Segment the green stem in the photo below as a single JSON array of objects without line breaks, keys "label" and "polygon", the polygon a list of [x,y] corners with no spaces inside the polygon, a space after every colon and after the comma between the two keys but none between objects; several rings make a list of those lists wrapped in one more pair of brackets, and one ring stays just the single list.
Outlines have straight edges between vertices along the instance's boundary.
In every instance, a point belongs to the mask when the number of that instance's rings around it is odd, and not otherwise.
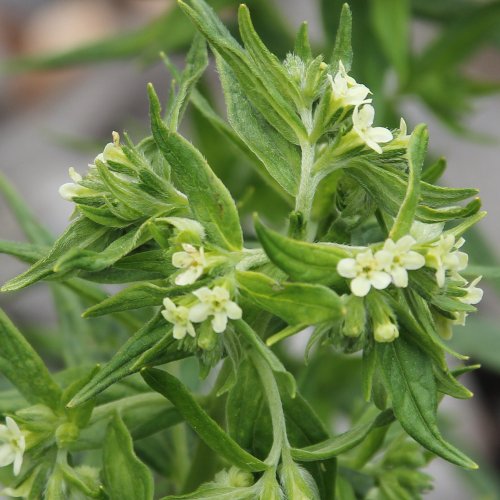
[{"label": "green stem", "polygon": [[[301,150],[302,154],[301,169],[301,174],[298,192],[296,198],[295,209],[295,213],[301,215],[303,221],[298,236],[304,239],[306,235],[307,222],[310,220],[315,190],[317,182],[312,173],[315,157],[315,144],[308,139],[305,141],[301,141]],[[306,109],[301,112],[302,120],[309,134],[311,133],[313,126],[312,109]]]},{"label": "green stem", "polygon": [[254,351],[250,353],[251,359],[256,369],[261,380],[262,386],[267,399],[272,421],[273,431],[273,445],[265,462],[270,465],[277,466],[281,456],[284,451],[289,449],[289,445],[286,430],[285,416],[283,410],[280,394],[274,375],[268,364],[259,353]]}]

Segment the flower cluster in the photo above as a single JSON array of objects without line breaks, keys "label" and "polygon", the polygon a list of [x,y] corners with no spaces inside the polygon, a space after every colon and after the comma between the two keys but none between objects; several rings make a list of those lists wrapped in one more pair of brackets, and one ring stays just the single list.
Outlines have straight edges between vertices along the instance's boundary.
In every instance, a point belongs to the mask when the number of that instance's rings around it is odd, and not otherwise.
[{"label": "flower cluster", "polygon": [[372,287],[378,290],[386,289],[392,282],[396,287],[405,288],[408,284],[408,270],[415,270],[425,266],[425,258],[419,253],[411,249],[416,243],[413,237],[407,235],[395,242],[391,239],[386,240],[382,249],[374,253],[370,248],[358,253],[354,258],[347,258],[340,260],[337,266],[337,272],[341,276],[352,280],[350,284],[352,293],[359,297],[366,296]]},{"label": "flower cluster", "polygon": [[[344,143],[353,143],[354,146],[360,139],[364,144],[378,153],[382,153],[381,144],[390,142],[393,138],[391,131],[382,127],[373,127],[375,115],[375,110],[371,104],[372,100],[366,98],[371,92],[365,85],[357,83],[355,79],[348,75],[342,62],[343,61],[339,61],[339,69],[335,77],[328,75],[332,93],[330,108],[332,115],[339,109],[346,109],[354,106],[352,117],[353,133],[348,134],[342,139]],[[346,145],[339,145],[339,149],[345,147]]]},{"label": "flower cluster", "polygon": [[214,286],[213,288],[203,287],[191,293],[197,300],[186,305],[176,305],[170,298],[165,298],[163,304],[165,308],[162,312],[162,314],[166,320],[174,325],[173,332],[174,338],[181,340],[188,334],[194,338],[196,335],[193,323],[202,323],[211,317],[211,326],[214,332],[218,333],[222,333],[226,330],[229,319],[235,320],[242,318],[242,311],[238,304],[232,300],[230,293],[226,287],[220,286]]}]

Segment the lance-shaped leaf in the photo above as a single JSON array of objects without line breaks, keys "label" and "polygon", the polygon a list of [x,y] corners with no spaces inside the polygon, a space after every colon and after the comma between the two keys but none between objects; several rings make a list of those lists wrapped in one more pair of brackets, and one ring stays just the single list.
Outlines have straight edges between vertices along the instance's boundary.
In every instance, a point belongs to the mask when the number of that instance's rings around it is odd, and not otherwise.
[{"label": "lance-shaped leaf", "polygon": [[201,407],[194,399],[186,387],[176,378],[166,372],[155,369],[144,369],[141,374],[150,387],[170,400],[203,441],[212,449],[234,465],[242,469],[256,472],[265,470],[269,467],[263,462],[241,448]]},{"label": "lance-shaped leaf", "polygon": [[116,294],[92,306],[83,313],[83,317],[96,317],[116,312],[123,311],[151,306],[160,305],[165,297],[171,296],[173,292],[177,291],[182,292],[178,287],[170,287],[162,286],[152,283],[139,283],[121,290]]},{"label": "lance-shaped leaf", "polygon": [[369,422],[363,422],[355,426],[348,431],[334,437],[304,448],[298,449],[292,449],[292,455],[294,459],[305,462],[312,461],[325,460],[339,455],[353,448],[362,442],[368,435],[373,428],[387,425],[392,422],[394,418],[391,410],[386,410],[378,415],[375,419]]},{"label": "lance-shaped leaf", "polygon": [[347,72],[350,70],[352,63],[353,55],[351,42],[352,26],[352,17],[351,10],[346,2],[342,7],[338,30],[337,31],[335,43],[332,55],[330,59],[330,65],[331,71],[334,75],[338,70],[339,66],[339,62],[341,60]]},{"label": "lance-shaped leaf", "polygon": [[235,204],[224,184],[217,178],[199,151],[185,139],[175,132],[169,131],[162,120],[159,100],[151,84],[148,88],[150,100],[151,126],[154,138],[160,150],[171,166],[172,170],[172,178],[176,186],[188,197],[191,209],[196,218],[204,227],[210,239],[216,244],[230,250],[240,250],[242,246],[242,234],[237,211]]},{"label": "lance-shaped leaf", "polygon": [[241,4],[238,11],[238,21],[241,38],[247,51],[258,69],[263,81],[273,87],[287,99],[290,99],[298,105],[302,104],[302,97],[297,87],[291,80],[279,59],[269,51],[255,30],[251,20],[249,9],[245,4]]},{"label": "lance-shaped leaf", "polygon": [[255,227],[258,238],[271,261],[289,275],[293,280],[331,285],[337,283],[342,280],[335,269],[340,259],[350,256],[345,250],[332,244],[310,243],[289,238],[267,228],[256,218]]},{"label": "lance-shaped leaf", "polygon": [[305,20],[301,25],[297,33],[295,40],[294,49],[294,53],[300,57],[303,60],[307,62],[313,59],[312,51],[309,38],[308,29],[308,24]]},{"label": "lance-shaped leaf", "polygon": [[438,367],[434,368],[435,379],[436,377],[437,390],[443,394],[446,394],[458,399],[468,399],[472,397],[473,393],[460,383],[455,377],[451,371],[447,370],[443,370]]},{"label": "lance-shaped leaf", "polygon": [[0,372],[12,382],[27,401],[33,404],[44,404],[54,409],[58,407],[61,394],[61,389],[54,381],[42,360],[2,310],[0,308]]},{"label": "lance-shaped leaf", "polygon": [[0,174],[0,192],[8,204],[21,228],[30,241],[39,245],[49,245],[53,243],[53,239],[49,232],[38,222],[27,205],[21,197],[2,174]]},{"label": "lance-shaped leaf", "polygon": [[131,252],[136,248],[147,242],[152,237],[149,228],[149,221],[137,227],[130,229],[126,234],[115,240],[106,248],[100,252],[76,248],[71,250],[58,260],[53,268],[57,272],[67,272],[75,270],[81,270],[93,272],[105,269],[113,264]]},{"label": "lance-shaped leaf", "polygon": [[311,325],[340,319],[343,313],[341,301],[337,294],[325,286],[302,283],[289,283],[276,281],[261,273],[253,272],[238,272],[237,276],[239,289],[255,303],[260,307],[278,316],[290,324],[304,324]]},{"label": "lance-shaped leaf", "polygon": [[103,449],[103,471],[105,490],[110,500],[152,500],[154,493],[153,477],[148,467],[137,458],[133,448],[133,442],[127,428],[117,413],[109,425]]},{"label": "lance-shaped leaf", "polygon": [[255,64],[244,50],[232,36],[213,11],[203,0],[190,0],[189,5],[183,1],[179,1],[180,6],[210,43],[231,67],[249,99],[256,108],[263,114],[267,121],[289,141],[297,144],[307,136],[306,130],[293,105],[282,95],[278,89],[265,83],[255,68]]},{"label": "lance-shaped leaf", "polygon": [[[154,346],[165,337],[171,336],[171,326],[158,313],[150,321],[139,330],[125,343],[105,366],[99,371],[95,377],[78,392],[68,404],[68,407],[76,406],[84,403],[117,381],[141,369],[141,367],[133,368],[138,358]],[[178,351],[175,348],[174,354]]]},{"label": "lance-shaped leaf", "polygon": [[216,60],[224,93],[228,118],[231,125],[241,139],[262,163],[268,172],[288,194],[295,195],[297,191],[300,177],[300,154],[297,147],[286,140],[268,123],[259,111],[254,108],[230,67],[219,55]]},{"label": "lance-shaped leaf", "polygon": [[180,77],[179,88],[175,97],[170,106],[168,117],[169,128],[176,131],[190,98],[191,92],[195,89],[196,84],[208,65],[208,57],[206,43],[205,39],[198,33],[194,38],[190,49],[186,57],[186,65]]},{"label": "lance-shaped leaf", "polygon": [[426,448],[450,462],[466,468],[473,469],[477,468],[476,464],[460,451],[444,440],[439,431],[436,420],[437,404],[437,389],[431,359],[416,346],[406,341],[404,337],[400,337],[395,341],[385,345],[377,344],[379,365],[384,376],[385,385],[391,399],[394,413],[401,425],[409,435]]},{"label": "lance-shaped leaf", "polygon": [[41,259],[49,252],[50,248],[49,246],[22,242],[15,242],[3,240],[0,240],[0,253],[13,256],[20,260],[20,261],[32,264]]},{"label": "lance-shaped leaf", "polygon": [[90,247],[106,234],[108,228],[102,227],[87,219],[88,218],[79,217],[72,222],[65,231],[58,239],[48,254],[43,258],[38,261],[26,271],[20,275],[8,281],[1,289],[3,291],[12,291],[20,289],[30,285],[52,274],[54,265],[59,258],[74,247],[85,248]]},{"label": "lance-shaped leaf", "polygon": [[225,486],[215,483],[205,483],[195,491],[191,493],[183,495],[169,495],[161,500],[207,500],[211,499],[218,500],[252,500],[256,498],[254,488],[246,487],[239,487]]},{"label": "lance-shaped leaf", "polygon": [[420,193],[421,172],[427,150],[428,142],[428,131],[426,126],[422,124],[416,127],[411,136],[408,148],[408,161],[409,167],[408,186],[406,192],[405,197],[397,215],[390,233],[392,239],[397,240],[410,232],[410,229],[415,219],[416,212],[419,201]]}]

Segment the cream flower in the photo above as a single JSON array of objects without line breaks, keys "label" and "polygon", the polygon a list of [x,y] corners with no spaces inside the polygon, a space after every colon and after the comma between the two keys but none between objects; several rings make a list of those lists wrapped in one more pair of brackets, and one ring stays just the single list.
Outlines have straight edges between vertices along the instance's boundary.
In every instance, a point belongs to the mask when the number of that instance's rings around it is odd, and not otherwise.
[{"label": "cream flower", "polygon": [[163,302],[165,309],[160,312],[166,320],[174,325],[173,330],[173,337],[179,340],[183,339],[188,333],[192,338],[196,335],[194,327],[189,318],[190,309],[184,306],[177,306],[173,301],[166,297]]},{"label": "cream flower", "polygon": [[183,243],[182,247],[184,251],[174,253],[172,257],[172,263],[174,267],[187,270],[179,274],[175,279],[175,284],[181,286],[193,284],[203,273],[207,264],[204,253],[203,247],[197,248],[189,244]]},{"label": "cream flower", "polygon": [[[461,302],[470,305],[476,305],[482,300],[483,296],[483,290],[476,286],[482,278],[482,275],[472,281],[465,289],[466,295],[458,298]],[[456,319],[452,322],[458,325],[465,326],[465,322],[468,315],[465,311],[459,311],[456,315]]]},{"label": "cream flower", "polygon": [[390,146],[392,148],[407,148],[411,135],[407,134],[407,125],[404,119],[401,117],[400,122],[399,131],[397,135],[391,143]]},{"label": "cream flower", "polygon": [[371,249],[359,253],[353,258],[346,258],[339,261],[337,265],[337,271],[340,276],[351,279],[350,287],[353,294],[359,297],[367,296],[372,286],[377,289],[385,289],[391,282],[391,277],[388,273],[383,271],[384,262],[380,261],[376,254],[375,257]]},{"label": "cream flower", "polygon": [[387,143],[393,139],[393,135],[388,129],[381,127],[372,127],[375,114],[374,108],[370,104],[366,104],[361,107],[357,106],[354,110],[352,118],[353,124],[353,129],[366,145],[378,153],[382,153],[382,149],[379,145],[379,143]]},{"label": "cream flower", "polygon": [[26,447],[25,437],[14,420],[10,417],[6,417],[6,424],[0,424],[0,467],[8,466],[8,465],[13,464],[13,470],[15,477],[19,474],[22,465],[24,452]]},{"label": "cream flower", "polygon": [[231,300],[229,292],[226,288],[219,286],[215,286],[212,290],[207,287],[202,287],[192,293],[199,299],[199,303],[194,305],[190,310],[189,317],[190,320],[197,323],[205,321],[209,316],[213,316],[211,324],[213,329],[216,333],[220,333],[224,332],[227,326],[228,318],[234,320],[242,318],[242,311],[238,304]]},{"label": "cream flower", "polygon": [[380,323],[376,324],[374,328],[374,337],[375,341],[383,343],[391,342],[395,340],[399,335],[399,331],[396,325],[390,321],[386,321],[388,322]]},{"label": "cream flower", "polygon": [[454,235],[441,235],[440,239],[429,248],[426,255],[426,265],[436,270],[436,279],[438,286],[443,287],[445,283],[445,273],[449,270],[455,273],[466,268],[468,261],[468,255],[457,250],[466,242],[462,238],[456,241]]},{"label": "cream flower", "polygon": [[339,61],[339,69],[335,77],[328,75],[329,80],[332,88],[332,100],[336,105],[336,107],[358,106],[363,103],[370,102],[372,100],[366,98],[370,91],[365,85],[358,84],[355,79],[349,76],[346,71],[342,61]]},{"label": "cream flower", "polygon": [[60,186],[59,191],[60,196],[64,199],[68,201],[73,201],[73,197],[77,197],[90,196],[96,193],[92,190],[78,184],[82,181],[82,177],[72,166],[69,170],[69,175],[73,182],[64,184]]},{"label": "cream flower", "polygon": [[375,253],[377,260],[385,264],[383,270],[390,274],[393,282],[396,287],[404,288],[408,286],[408,270],[415,270],[425,266],[425,258],[417,252],[410,250],[417,241],[411,236],[407,235],[400,238],[396,243],[391,239],[387,239],[384,244],[383,249]]}]

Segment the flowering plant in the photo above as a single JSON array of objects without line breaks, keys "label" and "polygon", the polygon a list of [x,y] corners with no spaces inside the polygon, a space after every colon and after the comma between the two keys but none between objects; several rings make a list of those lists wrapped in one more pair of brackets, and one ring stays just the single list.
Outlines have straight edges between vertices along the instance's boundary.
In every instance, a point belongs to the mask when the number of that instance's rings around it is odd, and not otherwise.
[{"label": "flowering plant", "polygon": [[[133,331],[106,364],[51,374],[38,355],[4,314],[0,315],[1,369],[23,396],[6,406],[6,424],[0,428],[0,466],[13,466],[5,482],[7,495],[28,498],[70,498],[151,499],[154,495],[153,471],[157,472],[156,491],[168,498],[294,499],[417,498],[430,487],[429,477],[420,470],[434,454],[461,467],[475,469],[476,464],[442,436],[437,424],[437,405],[443,394],[466,399],[472,395],[456,378],[473,367],[464,365],[450,371],[445,354],[466,360],[446,343],[454,323],[463,324],[482,297],[477,278],[469,282],[462,235],[485,215],[474,189],[444,188],[435,184],[442,169],[436,164],[423,168],[429,139],[425,125],[418,125],[410,135],[403,119],[396,131],[376,125],[370,90],[349,75],[352,58],[350,9],[344,5],[333,52],[329,58],[312,54],[306,24],[299,30],[293,50],[282,63],[256,34],[246,5],[239,8],[240,45],[203,0],[179,4],[198,30],[182,72],[166,61],[176,80],[164,113],[154,87],[148,86],[152,135],[135,144],[117,133],[83,175],[70,169],[71,182],[60,187],[60,195],[76,206],[69,226],[55,241],[24,212],[22,219],[33,244],[4,245],[2,250],[32,264],[29,269],[2,286],[6,293],[46,280],[60,302],[87,303],[84,318],[107,317]],[[242,220],[232,196],[199,150],[178,132],[188,102],[193,102],[248,158],[271,187],[290,207],[285,229],[276,232],[256,214],[253,221]],[[322,349],[333,348],[343,354],[360,353],[364,406],[347,431],[333,436],[325,422],[301,394],[301,385],[286,364],[286,350],[271,347],[305,330],[311,333],[305,354],[311,364]],[[226,102],[228,123],[218,116],[195,87],[208,64],[207,41],[213,51]],[[182,370],[194,359],[211,389],[208,395],[190,389],[197,384]],[[119,292],[109,295],[96,284],[122,284]],[[151,440],[141,448],[140,440],[160,435],[163,443]],[[87,359],[78,349],[70,355]],[[23,211],[12,192],[13,205]]]}]

